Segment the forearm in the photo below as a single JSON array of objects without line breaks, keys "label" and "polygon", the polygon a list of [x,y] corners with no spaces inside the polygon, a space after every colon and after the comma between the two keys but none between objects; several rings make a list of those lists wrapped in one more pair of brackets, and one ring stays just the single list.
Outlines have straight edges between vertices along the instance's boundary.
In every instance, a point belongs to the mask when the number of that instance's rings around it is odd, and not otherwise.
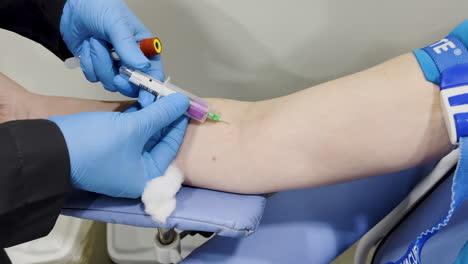
[{"label": "forearm", "polygon": [[413,55],[407,54],[362,72],[319,85],[288,96],[255,103],[227,102],[214,101],[214,108],[221,112],[231,124],[211,124],[200,126],[191,124],[177,161],[187,176],[186,183],[203,187],[243,193],[259,193],[316,186],[352,180],[406,169],[442,156],[451,149],[439,106],[438,87],[426,81]]},{"label": "forearm", "polygon": [[37,111],[31,114],[37,116],[34,118],[44,118],[52,116],[73,114],[83,112],[108,111],[124,112],[134,101],[103,101],[84,99],[73,98],[67,97],[45,96],[33,94],[31,100],[35,105],[34,109]]},{"label": "forearm", "polygon": [[17,83],[0,73],[0,123],[21,119],[37,119],[46,118],[51,116],[72,114],[81,112],[98,111],[123,111],[129,107],[133,102],[132,101],[112,102],[101,101],[81,99],[64,97],[46,96],[30,93]]}]

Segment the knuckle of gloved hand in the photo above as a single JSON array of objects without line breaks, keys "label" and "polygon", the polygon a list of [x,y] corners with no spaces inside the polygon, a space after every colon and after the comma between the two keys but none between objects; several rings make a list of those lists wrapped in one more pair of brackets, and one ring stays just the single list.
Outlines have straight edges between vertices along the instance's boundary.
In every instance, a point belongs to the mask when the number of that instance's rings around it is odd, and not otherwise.
[{"label": "knuckle of gloved hand", "polygon": [[86,78],[89,82],[95,83],[99,81],[97,78],[84,69],[83,68],[83,72]]},{"label": "knuckle of gloved hand", "polygon": [[160,81],[163,82],[164,80],[165,75],[163,71],[158,69],[152,69],[149,71],[147,71],[147,74]]},{"label": "knuckle of gloved hand", "polygon": [[172,104],[175,108],[175,112],[181,112],[187,110],[188,107],[190,103],[188,97],[180,93],[170,94],[171,106]]},{"label": "knuckle of gloved hand", "polygon": [[120,133],[121,133],[124,138],[130,137],[133,133],[135,129],[139,126],[139,120],[135,117],[134,113],[127,113],[115,112],[113,117],[114,121],[116,127],[113,129],[115,129]]},{"label": "knuckle of gloved hand", "polygon": [[112,84],[104,84],[103,82],[103,87],[107,90],[111,92],[114,92],[118,89]]},{"label": "knuckle of gloved hand", "polygon": [[155,114],[155,121],[158,122],[167,122],[173,118],[175,110],[175,105],[166,103],[157,109],[157,110]]},{"label": "knuckle of gloved hand", "polygon": [[181,143],[181,137],[178,135],[172,135],[174,134],[167,136],[164,140],[167,144],[168,147],[171,152],[171,153],[175,155],[178,151],[179,147]]}]

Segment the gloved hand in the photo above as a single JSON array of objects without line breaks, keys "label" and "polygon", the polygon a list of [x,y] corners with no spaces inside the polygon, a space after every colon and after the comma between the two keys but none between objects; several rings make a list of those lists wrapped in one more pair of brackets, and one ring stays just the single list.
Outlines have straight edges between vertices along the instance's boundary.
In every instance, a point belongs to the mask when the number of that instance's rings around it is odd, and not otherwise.
[{"label": "gloved hand", "polygon": [[[160,54],[149,59],[145,57],[139,48],[138,42],[143,39],[152,37],[152,35],[122,0],[68,0],[64,7],[60,23],[60,30],[64,41],[73,54],[80,57],[81,67],[87,79],[92,82],[101,81],[106,90],[113,91],[118,91],[127,96],[134,97],[139,96],[139,101],[144,107],[154,101],[154,96],[144,90],[132,85],[125,79],[118,75],[118,67],[123,64],[132,69],[138,69],[162,81],[164,74]],[[113,46],[121,59],[121,62],[114,62],[110,54],[110,44]]]},{"label": "gloved hand", "polygon": [[[428,53],[422,49],[418,49],[413,52],[417,59],[419,64],[422,69],[427,80],[436,84],[440,84],[440,76],[441,72],[434,61]],[[450,34],[460,40],[463,45],[468,49],[468,20],[466,20],[453,29]],[[447,45],[448,52],[454,52],[456,48],[452,50],[452,45]]]},{"label": "gloved hand", "polygon": [[[162,175],[175,157],[182,142],[188,119],[182,116],[189,106],[189,101],[186,96],[179,94],[173,94],[163,98],[143,109],[138,111],[125,113],[107,112],[93,112],[62,116],[51,117],[50,120],[56,123],[63,133],[68,149],[70,158],[72,185],[77,188],[116,197],[136,198],[141,196],[147,181],[155,177]],[[158,142],[148,140],[155,135],[160,135]]]},{"label": "gloved hand", "polygon": [[[149,151],[158,143],[162,136],[163,135],[167,134],[170,129],[174,126],[168,126],[158,131],[151,136],[146,143],[144,147],[144,151]],[[144,109],[143,108],[139,102],[137,102],[133,104],[123,113],[130,113],[138,111],[142,109]],[[184,116],[180,118],[184,118],[188,120],[187,122],[189,121],[189,117],[185,116]]]}]

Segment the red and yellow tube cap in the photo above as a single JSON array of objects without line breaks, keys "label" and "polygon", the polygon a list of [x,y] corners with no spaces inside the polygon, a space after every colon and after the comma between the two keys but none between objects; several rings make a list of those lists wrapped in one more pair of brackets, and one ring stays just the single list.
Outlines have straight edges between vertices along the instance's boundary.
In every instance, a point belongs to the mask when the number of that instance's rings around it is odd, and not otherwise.
[{"label": "red and yellow tube cap", "polygon": [[160,54],[162,51],[162,45],[160,39],[156,37],[152,37],[154,38],[150,38],[141,40],[140,44],[140,48],[146,57],[151,57]]}]

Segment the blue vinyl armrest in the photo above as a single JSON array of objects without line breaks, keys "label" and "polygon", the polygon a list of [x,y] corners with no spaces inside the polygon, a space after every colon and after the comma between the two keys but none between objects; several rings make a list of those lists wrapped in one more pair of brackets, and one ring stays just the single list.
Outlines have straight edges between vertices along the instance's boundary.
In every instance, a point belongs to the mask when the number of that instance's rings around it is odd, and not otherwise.
[{"label": "blue vinyl armrest", "polygon": [[261,195],[242,195],[188,187],[182,187],[176,197],[177,201],[176,209],[168,219],[165,225],[153,221],[144,211],[144,206],[140,199],[134,199],[114,198],[89,192],[77,191],[72,193],[62,209],[62,214],[75,217],[110,223],[122,224],[143,227],[154,227],[175,228],[183,230],[188,230],[214,232],[221,236],[238,237],[247,236],[256,231],[263,213],[266,201],[265,197]]}]

